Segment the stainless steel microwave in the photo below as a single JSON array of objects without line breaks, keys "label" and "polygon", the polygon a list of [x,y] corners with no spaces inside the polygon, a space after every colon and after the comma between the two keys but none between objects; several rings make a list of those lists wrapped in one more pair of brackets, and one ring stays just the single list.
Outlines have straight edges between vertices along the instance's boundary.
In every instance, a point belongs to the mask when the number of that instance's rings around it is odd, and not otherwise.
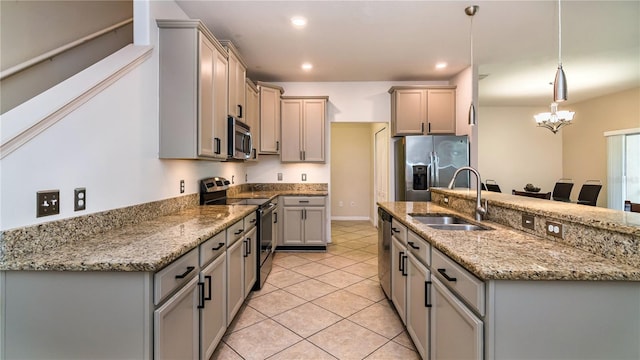
[{"label": "stainless steel microwave", "polygon": [[229,158],[244,160],[251,158],[253,145],[252,142],[252,137],[249,125],[242,122],[233,117],[229,116],[228,119],[228,154]]}]

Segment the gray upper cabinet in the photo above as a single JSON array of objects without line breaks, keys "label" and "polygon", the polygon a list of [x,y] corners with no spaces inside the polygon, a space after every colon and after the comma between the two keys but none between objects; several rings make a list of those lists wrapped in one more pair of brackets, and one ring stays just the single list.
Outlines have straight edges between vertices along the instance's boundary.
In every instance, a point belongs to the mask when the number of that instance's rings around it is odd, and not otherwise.
[{"label": "gray upper cabinet", "polygon": [[253,148],[251,152],[251,155],[248,161],[258,161],[258,151],[260,144],[260,139],[259,135],[260,131],[259,113],[260,111],[259,106],[260,102],[259,91],[254,83],[247,77],[246,82],[245,90],[246,96],[246,112],[244,121],[250,128],[252,135]]},{"label": "gray upper cabinet", "polygon": [[281,118],[281,97],[284,92],[283,88],[276,85],[258,82],[259,96],[259,148],[259,154],[280,154]]},{"label": "gray upper cabinet", "polygon": [[390,88],[392,113],[391,124],[393,136],[434,134],[455,134],[455,99],[456,95],[455,86],[399,86]]},{"label": "gray upper cabinet", "polygon": [[326,109],[327,97],[282,97],[282,118],[281,122],[282,130],[282,141],[281,162],[325,162],[325,141]]},{"label": "gray upper cabinet", "polygon": [[159,30],[160,82],[159,91],[160,139],[159,158],[226,160],[227,153],[227,53],[223,47],[199,20],[157,20]]},{"label": "gray upper cabinet", "polygon": [[222,40],[221,44],[227,49],[228,55],[228,115],[244,121],[246,109],[245,89],[246,79],[246,70],[247,66],[241,57],[239,52],[232,42],[227,40]]}]

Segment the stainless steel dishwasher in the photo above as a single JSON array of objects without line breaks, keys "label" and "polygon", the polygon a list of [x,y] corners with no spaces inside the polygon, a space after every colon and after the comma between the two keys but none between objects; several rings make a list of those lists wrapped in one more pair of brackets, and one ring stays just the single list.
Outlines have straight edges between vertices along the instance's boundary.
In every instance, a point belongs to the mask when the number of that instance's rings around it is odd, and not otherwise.
[{"label": "stainless steel dishwasher", "polygon": [[378,210],[378,274],[381,286],[387,298],[390,299],[391,291],[391,275],[390,271],[391,261],[391,223],[392,219],[391,215],[379,207]]}]

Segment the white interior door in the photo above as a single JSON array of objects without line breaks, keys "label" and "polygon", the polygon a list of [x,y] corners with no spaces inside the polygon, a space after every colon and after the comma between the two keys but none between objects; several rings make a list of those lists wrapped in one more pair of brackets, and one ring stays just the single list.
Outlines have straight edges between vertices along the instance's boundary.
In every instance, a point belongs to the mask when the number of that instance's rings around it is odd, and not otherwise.
[{"label": "white interior door", "polygon": [[388,182],[389,176],[389,138],[388,127],[385,127],[375,133],[375,150],[374,177],[375,201],[373,205],[373,222],[375,226],[378,223],[376,207],[376,202],[384,202],[388,201],[388,191],[389,186]]}]

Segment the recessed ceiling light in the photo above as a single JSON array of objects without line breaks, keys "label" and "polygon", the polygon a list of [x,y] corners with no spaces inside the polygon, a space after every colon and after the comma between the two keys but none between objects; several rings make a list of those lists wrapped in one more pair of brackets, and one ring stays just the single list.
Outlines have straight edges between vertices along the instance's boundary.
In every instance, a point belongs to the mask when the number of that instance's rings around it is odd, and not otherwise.
[{"label": "recessed ceiling light", "polygon": [[301,67],[303,68],[301,69],[308,71],[312,69],[313,67],[314,66],[310,63],[303,63]]},{"label": "recessed ceiling light", "polygon": [[296,16],[291,18],[291,22],[293,26],[297,28],[301,28],[305,27],[307,23],[307,19],[301,16]]},{"label": "recessed ceiling light", "polygon": [[435,69],[442,69],[447,67],[447,63],[445,62],[439,62],[441,63],[437,63],[435,67],[437,68]]}]

